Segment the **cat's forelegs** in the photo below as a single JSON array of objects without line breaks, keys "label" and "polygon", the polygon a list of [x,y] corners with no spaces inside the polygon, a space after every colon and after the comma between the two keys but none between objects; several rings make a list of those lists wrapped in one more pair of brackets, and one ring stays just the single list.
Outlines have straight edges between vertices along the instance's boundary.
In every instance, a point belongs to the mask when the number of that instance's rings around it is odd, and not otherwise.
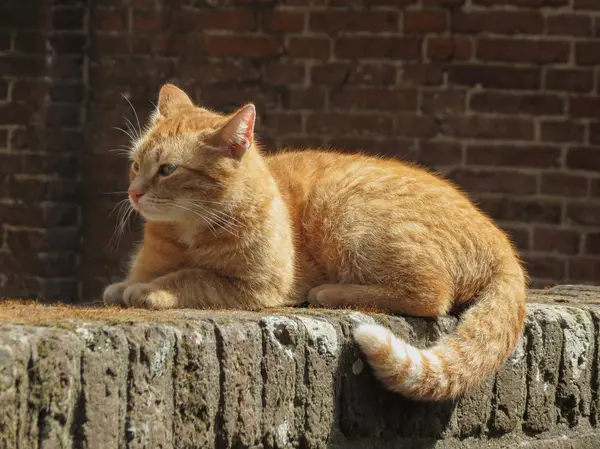
[{"label": "cat's forelegs", "polygon": [[433,289],[422,288],[421,291],[413,289],[406,289],[381,285],[333,284],[325,284],[312,288],[309,292],[308,299],[311,304],[329,308],[362,307],[372,307],[406,315],[430,317],[445,315],[450,309],[452,305],[452,299],[449,293],[440,285]]},{"label": "cat's forelegs", "polygon": [[154,309],[189,308],[227,308],[236,307],[245,308],[249,306],[248,301],[241,286],[234,281],[222,277],[211,271],[200,269],[182,269],[157,278],[149,282],[132,284],[125,289],[123,296],[123,300],[126,306]]}]

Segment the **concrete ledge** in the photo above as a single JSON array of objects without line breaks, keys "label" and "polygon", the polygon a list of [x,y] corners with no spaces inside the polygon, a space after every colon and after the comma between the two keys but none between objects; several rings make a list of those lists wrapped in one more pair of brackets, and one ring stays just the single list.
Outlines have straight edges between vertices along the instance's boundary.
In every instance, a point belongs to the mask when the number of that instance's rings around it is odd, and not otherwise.
[{"label": "concrete ledge", "polygon": [[157,313],[141,311],[77,310],[56,307],[0,305],[0,448],[315,448],[319,447],[378,448],[472,448],[477,447],[600,448],[600,411],[598,353],[600,342],[600,288],[567,286],[544,291],[532,291],[526,333],[510,360],[480,390],[456,402],[433,404],[416,403],[385,391],[374,379],[348,335],[356,321],[378,320],[417,345],[429,345],[454,326],[454,318],[430,320],[364,314],[359,312],[288,309],[267,313],[176,311]]}]

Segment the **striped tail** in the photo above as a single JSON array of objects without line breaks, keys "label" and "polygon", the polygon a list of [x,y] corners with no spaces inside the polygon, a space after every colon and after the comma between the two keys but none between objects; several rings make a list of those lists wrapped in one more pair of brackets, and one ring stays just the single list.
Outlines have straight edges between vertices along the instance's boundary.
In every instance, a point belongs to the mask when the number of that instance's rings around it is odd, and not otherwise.
[{"label": "striped tail", "polygon": [[504,362],[514,349],[522,335],[525,316],[525,279],[520,267],[510,274],[505,273],[491,283],[478,295],[477,302],[463,314],[455,333],[448,336],[432,348],[421,350],[395,337],[390,330],[375,324],[363,324],[354,329],[354,337],[379,379],[391,390],[416,399],[433,401],[454,398],[478,386]]}]

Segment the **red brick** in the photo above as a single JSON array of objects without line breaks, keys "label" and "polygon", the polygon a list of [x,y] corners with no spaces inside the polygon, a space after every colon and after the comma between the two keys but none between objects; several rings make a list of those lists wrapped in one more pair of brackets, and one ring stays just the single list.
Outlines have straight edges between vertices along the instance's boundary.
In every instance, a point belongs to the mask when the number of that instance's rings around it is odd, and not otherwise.
[{"label": "red brick", "polygon": [[30,107],[25,104],[15,103],[7,103],[0,106],[0,125],[26,125],[32,117],[33,112]]},{"label": "red brick", "polygon": [[31,28],[34,29],[39,29],[43,27],[46,22],[46,9],[35,5],[32,6],[26,5],[26,1],[24,5],[0,5],[0,28],[18,28],[19,30]]},{"label": "red brick", "polygon": [[160,30],[166,26],[168,22],[168,18],[163,10],[133,10],[133,30],[136,32],[154,32]]},{"label": "red brick", "polygon": [[330,107],[352,110],[357,110],[361,109],[368,110],[415,111],[417,107],[417,99],[418,93],[413,90],[393,90],[370,87],[368,88],[347,88],[337,91],[331,92],[330,97]]},{"label": "red brick", "polygon": [[93,8],[90,17],[90,28],[95,32],[106,33],[110,32],[123,33],[127,31],[128,27],[128,18],[126,10],[109,10]]},{"label": "red brick", "polygon": [[262,26],[265,31],[270,32],[299,32],[303,30],[305,25],[305,15],[303,12],[291,11],[266,11],[262,16]]},{"label": "red brick", "polygon": [[353,32],[397,32],[399,28],[399,16],[397,12],[388,11],[366,10],[356,11],[338,10],[311,11],[309,18],[309,30],[314,31],[335,34],[342,32],[350,33]]},{"label": "red brick", "polygon": [[600,117],[600,98],[593,96],[588,97],[576,97],[570,98],[569,103],[569,112],[571,117],[580,118],[596,118]]},{"label": "red brick", "polygon": [[571,223],[586,226],[600,226],[600,204],[595,204],[587,202],[582,203],[573,203],[567,205],[567,224]]},{"label": "red brick", "polygon": [[468,192],[483,192],[513,194],[518,194],[522,195],[535,193],[537,184],[535,175],[514,172],[466,169],[457,169],[448,173],[447,176]]},{"label": "red brick", "polygon": [[477,112],[511,114],[550,115],[563,115],[565,108],[565,104],[563,99],[554,95],[532,94],[514,94],[495,92],[484,92],[480,93],[473,93],[471,96],[470,106],[473,111]]},{"label": "red brick", "polygon": [[585,138],[585,127],[583,124],[570,121],[558,120],[551,121],[541,121],[541,141],[558,142],[583,142]]},{"label": "red brick", "polygon": [[294,58],[311,59],[322,59],[320,60],[328,59],[330,55],[330,41],[328,38],[318,37],[290,37],[287,51],[289,56]]},{"label": "red brick", "polygon": [[477,43],[477,48],[476,57],[484,61],[516,62],[535,63],[567,62],[569,57],[570,49],[568,42],[560,41],[545,41],[518,39],[498,39],[480,38]]},{"label": "red brick", "polygon": [[36,226],[45,227],[68,226],[76,226],[79,218],[79,209],[78,205],[70,203],[43,202],[35,204],[20,203],[8,204],[0,204],[0,221],[14,226],[29,226],[35,223]]},{"label": "red brick", "polygon": [[600,171],[600,147],[593,148],[591,147],[571,147],[568,151],[566,161],[567,167],[575,169]]},{"label": "red brick", "polygon": [[25,31],[20,31],[15,34],[14,41],[14,49],[18,52],[33,54],[45,54],[46,50],[46,37],[45,33],[36,31],[27,32]]},{"label": "red brick", "polygon": [[388,85],[395,84],[396,78],[396,69],[394,66],[380,63],[371,64],[365,63],[357,64],[336,62],[336,63],[315,64],[311,68],[311,84],[335,86],[344,84],[351,85]]},{"label": "red brick", "polygon": [[288,90],[287,94],[284,98],[283,102],[286,109],[296,110],[296,109],[319,110],[323,109],[325,105],[326,91],[325,89],[318,87],[310,87],[308,88],[293,88]]},{"label": "red brick", "polygon": [[422,93],[421,111],[427,115],[439,118],[454,116],[464,113],[466,106],[466,92],[462,90],[458,90],[427,91]]},{"label": "red brick", "polygon": [[555,7],[568,5],[570,0],[474,0],[474,4],[479,5],[493,6],[498,5],[505,5],[525,7],[555,6]]},{"label": "red brick", "polygon": [[436,61],[448,61],[452,60],[457,61],[466,61],[472,58],[473,52],[473,46],[472,42],[469,38],[461,37],[435,37],[427,39],[427,44],[426,53],[429,60]]},{"label": "red brick", "polygon": [[542,178],[540,190],[542,194],[569,197],[574,197],[572,198],[587,196],[588,190],[588,179],[582,176],[572,175],[565,173],[552,173],[544,172],[542,174]]},{"label": "red brick", "polygon": [[577,69],[551,69],[549,68],[546,73],[546,88],[556,90],[572,92],[590,92],[593,88],[593,70]]},{"label": "red brick", "polygon": [[292,62],[275,62],[265,67],[265,73],[264,80],[270,83],[286,85],[303,83],[305,77],[305,69],[303,65],[291,63]]},{"label": "red brick", "polygon": [[264,121],[261,126],[261,130],[264,132],[272,132],[277,134],[282,133],[288,134],[299,133],[302,131],[302,116],[298,113],[287,113],[269,112],[264,115]]},{"label": "red brick", "polygon": [[506,224],[501,225],[502,230],[508,234],[509,238],[517,248],[522,250],[526,250],[530,248],[530,233],[529,229],[517,226]]},{"label": "red brick", "polygon": [[[416,4],[419,0],[330,0],[329,3],[333,6],[350,6],[355,7],[358,5],[373,7],[371,6],[393,6],[399,8]],[[304,2],[301,4],[314,4],[315,2],[318,4],[327,3],[327,0],[286,0],[292,2],[297,1]]]},{"label": "red brick", "polygon": [[462,160],[462,147],[460,143],[456,142],[450,142],[420,141],[419,148],[418,162],[425,165],[430,166],[460,165]]},{"label": "red brick", "polygon": [[474,145],[467,145],[466,156],[466,161],[468,165],[504,166],[509,167],[550,168],[560,166],[561,147],[552,146],[536,145],[526,146],[504,145]]},{"label": "red brick", "polygon": [[446,15],[444,11],[436,10],[408,10],[404,12],[403,23],[403,29],[404,33],[417,33],[442,32],[446,30],[447,24]]},{"label": "red brick", "polygon": [[464,4],[466,0],[422,0],[423,5],[426,6],[459,6]]},{"label": "red brick", "polygon": [[577,231],[555,228],[547,228],[534,228],[533,235],[533,249],[537,251],[541,251],[554,253],[571,255],[578,254],[581,237],[581,234]]},{"label": "red brick", "polygon": [[523,200],[512,198],[481,195],[477,197],[477,201],[481,208],[494,219],[497,220],[527,223],[525,224],[534,223],[560,224],[562,216],[562,203],[558,200]]},{"label": "red brick", "polygon": [[[200,80],[204,83],[210,84],[215,83],[225,83],[236,82],[257,81],[261,79],[261,72],[247,61],[222,61],[206,63],[201,63],[195,60],[184,60],[178,66],[181,73],[182,80],[192,83],[196,80]],[[275,63],[265,67],[265,77],[269,80],[275,82],[277,69],[277,64]],[[291,70],[294,65],[290,63],[285,65]]]},{"label": "red brick", "polygon": [[309,116],[307,122],[307,129],[308,133],[317,133],[320,135],[340,135],[347,136],[370,135],[391,135],[393,123],[391,119],[380,114],[371,115],[359,114],[330,113],[320,112]]},{"label": "red brick", "polygon": [[402,137],[407,137],[430,138],[435,136],[439,131],[437,123],[429,117],[406,114],[401,114],[396,117],[395,134]]},{"label": "red brick", "polygon": [[591,16],[571,14],[561,14],[556,16],[552,15],[547,17],[547,31],[549,35],[575,36],[579,37],[583,37],[592,35],[592,20]]},{"label": "red brick", "polygon": [[590,195],[595,198],[600,198],[600,179],[591,179]]},{"label": "red brick", "polygon": [[589,10],[596,11],[600,11],[600,4],[595,0],[574,0],[574,4],[573,5],[575,9]]},{"label": "red brick", "polygon": [[247,36],[213,35],[211,36],[206,36],[203,46],[205,53],[213,56],[231,56],[254,57],[269,57],[281,54],[282,48],[280,39],[269,36]]},{"label": "red brick", "polygon": [[42,76],[46,70],[45,59],[41,56],[32,57],[28,55],[27,56],[23,55],[15,56],[17,55],[5,55],[0,58],[0,72],[6,77],[29,77]]},{"label": "red brick", "polygon": [[544,18],[538,11],[509,11],[495,10],[493,11],[481,11],[469,12],[457,11],[453,13],[451,20],[452,25],[451,27],[452,31],[460,33],[469,33],[476,34],[483,33],[506,34],[541,34],[544,30]]},{"label": "red brick", "polygon": [[36,230],[11,230],[7,231],[6,241],[9,248],[14,252],[29,251],[65,251],[77,249],[79,242],[79,236],[76,230],[64,229],[55,229],[46,231]]},{"label": "red brick", "polygon": [[593,144],[600,145],[600,122],[590,122],[589,127],[590,143]]},{"label": "red brick", "polygon": [[378,140],[359,138],[346,138],[342,137],[333,139],[330,144],[334,148],[352,153],[359,152],[367,154],[375,155],[410,161],[414,161],[416,157],[416,150],[414,140],[410,139],[390,139]]},{"label": "red brick", "polygon": [[586,236],[585,245],[585,253],[592,255],[600,255],[600,233],[591,233]]},{"label": "red brick", "polygon": [[524,263],[525,268],[530,276],[534,278],[541,278],[546,279],[561,280],[566,277],[566,262],[564,259],[560,258],[545,256],[524,255],[522,258]]},{"label": "red brick", "polygon": [[8,30],[0,30],[0,51],[6,51],[10,50],[11,46],[12,38],[12,33]]},{"label": "red brick", "polygon": [[536,68],[520,68],[504,66],[462,65],[454,65],[448,69],[449,81],[454,84],[462,85],[475,86],[480,85],[485,88],[516,89],[538,89],[540,86],[540,70]]},{"label": "red brick", "polygon": [[600,64],[600,42],[596,41],[587,41],[583,42],[575,42],[575,60],[578,65],[593,65]]},{"label": "red brick", "polygon": [[421,41],[419,38],[407,37],[402,38],[396,37],[362,37],[355,36],[351,37],[341,37],[335,41],[335,53],[338,58],[393,58],[403,60],[417,60],[421,58]]},{"label": "red brick", "polygon": [[52,22],[54,30],[64,30],[66,31],[83,30],[84,12],[83,8],[76,7],[74,8],[68,8],[54,9],[52,12]]},{"label": "red brick", "polygon": [[532,140],[534,137],[534,125],[531,120],[516,118],[493,118],[482,116],[470,116],[464,117],[449,118],[443,121],[442,126],[442,130],[445,135],[461,138],[504,139],[511,140]]},{"label": "red brick", "polygon": [[443,67],[437,64],[405,64],[402,70],[402,75],[403,83],[410,85],[436,86],[443,84],[444,74]]},{"label": "red brick", "polygon": [[578,257],[570,260],[569,273],[569,280],[572,282],[596,282],[600,277],[600,258],[596,257],[591,257]]}]

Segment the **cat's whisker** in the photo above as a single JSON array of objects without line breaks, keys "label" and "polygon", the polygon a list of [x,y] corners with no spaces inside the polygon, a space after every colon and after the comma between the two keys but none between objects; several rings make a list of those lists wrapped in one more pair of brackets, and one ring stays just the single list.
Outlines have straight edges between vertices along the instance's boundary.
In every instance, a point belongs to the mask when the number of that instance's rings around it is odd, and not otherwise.
[{"label": "cat's whisker", "polygon": [[225,211],[217,209],[209,209],[199,204],[192,202],[186,202],[190,206],[195,207],[207,213],[210,213],[214,215],[219,216],[224,219],[225,219],[230,221],[234,223],[229,223],[233,226],[245,227],[245,225],[230,214]]},{"label": "cat's whisker", "polygon": [[139,117],[131,101],[123,94],[121,94],[129,104],[133,112],[136,119],[138,130],[138,135],[140,138],[143,133],[142,131],[140,122]]},{"label": "cat's whisker", "polygon": [[114,127],[112,128],[118,130],[122,132],[127,136],[131,139],[130,140],[134,141],[136,140],[133,135],[129,132],[123,129],[123,128],[118,127]]},{"label": "cat's whisker", "polygon": [[184,207],[178,204],[172,203],[173,206],[189,212],[197,216],[203,220],[207,225],[212,234],[216,237],[216,233],[213,227],[212,228],[212,223],[202,215],[197,212],[190,209]]}]

